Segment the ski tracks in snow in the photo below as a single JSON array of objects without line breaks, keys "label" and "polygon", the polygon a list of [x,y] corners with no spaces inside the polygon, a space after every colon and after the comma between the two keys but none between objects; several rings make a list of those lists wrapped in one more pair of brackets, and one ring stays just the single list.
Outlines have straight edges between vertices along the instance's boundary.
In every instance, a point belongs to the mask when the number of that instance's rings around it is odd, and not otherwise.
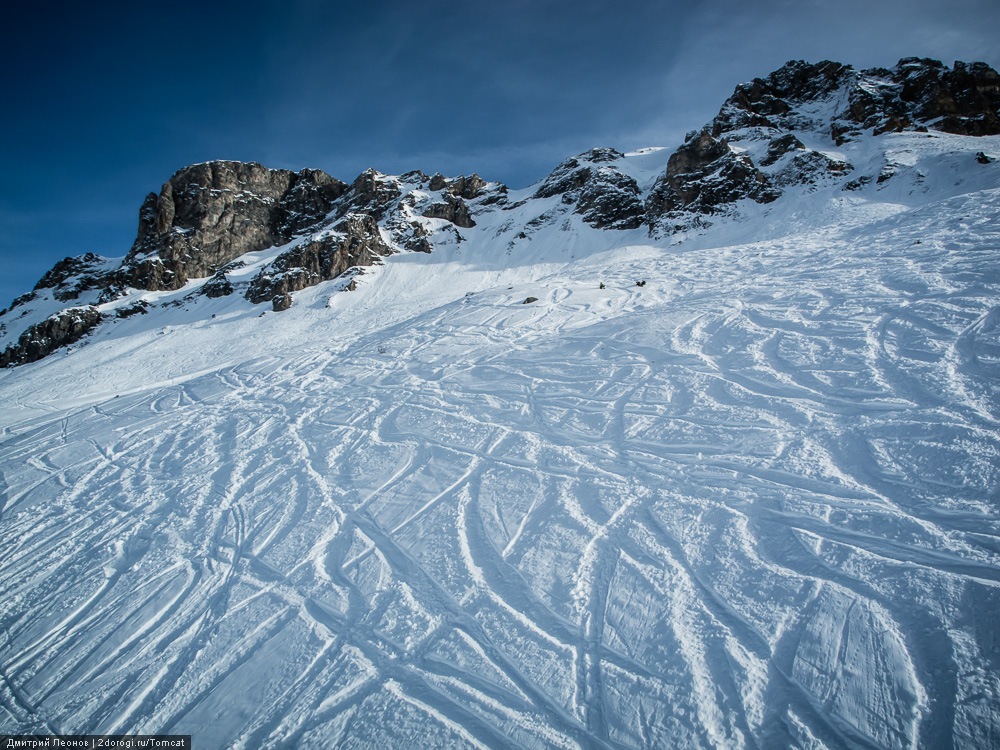
[{"label": "ski tracks in snow", "polygon": [[[326,351],[314,344],[5,429],[0,557],[4,591],[0,721],[8,729],[194,733],[206,747],[279,747],[292,745],[530,747],[922,747],[997,743],[998,482],[997,383],[999,286],[973,254],[948,250],[925,222],[920,246],[904,226],[827,247],[825,238],[797,238],[705,251],[639,253],[601,268],[601,291],[588,264],[524,287],[481,291]],[[525,289],[540,301],[522,306]]]}]

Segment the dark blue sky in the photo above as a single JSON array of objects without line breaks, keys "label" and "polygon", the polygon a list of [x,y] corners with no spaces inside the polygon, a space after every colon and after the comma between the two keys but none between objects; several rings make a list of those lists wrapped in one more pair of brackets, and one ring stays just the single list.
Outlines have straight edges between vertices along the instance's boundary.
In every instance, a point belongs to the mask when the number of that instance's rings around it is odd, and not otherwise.
[{"label": "dark blue sky", "polygon": [[541,178],[563,158],[594,146],[610,145],[624,150],[653,145],[675,146],[685,133],[709,120],[737,83],[767,73],[790,59],[832,59],[862,67],[891,64],[906,55],[984,61],[1000,67],[1000,4],[994,0],[956,0],[951,3],[897,0],[791,0],[676,2],[565,0],[324,2],[303,0],[198,3],[176,0],[171,3],[32,3],[4,13],[0,38],[4,106],[0,126],[0,308],[29,288],[58,258],[90,251],[109,256],[123,256],[132,244],[141,199],[186,164],[218,158],[258,161],[272,167],[319,167],[348,182],[369,165],[392,174],[416,168],[453,174],[475,172],[520,188]]}]

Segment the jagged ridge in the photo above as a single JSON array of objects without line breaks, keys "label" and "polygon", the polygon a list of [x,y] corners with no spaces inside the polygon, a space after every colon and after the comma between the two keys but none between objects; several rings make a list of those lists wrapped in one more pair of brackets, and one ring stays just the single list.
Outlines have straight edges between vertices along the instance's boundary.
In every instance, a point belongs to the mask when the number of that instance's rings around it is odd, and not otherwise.
[{"label": "jagged ridge", "polygon": [[[889,163],[876,174],[864,174],[816,142],[839,146],[864,135],[930,129],[970,136],[1000,134],[1000,75],[986,64],[957,62],[951,69],[932,59],[904,58],[892,69],[857,70],[841,63],[792,61],[769,75],[738,86],[711,123],[693,133],[667,158],[665,167],[653,183],[641,185],[628,169],[626,156],[612,148],[597,148],[566,160],[520,201],[508,201],[508,187],[473,175],[450,179],[417,171],[394,178],[368,169],[349,185],[321,171],[270,169],[256,163],[216,161],[183,168],[141,204],[136,241],[120,265],[91,253],[61,261],[42,277],[31,294],[20,296],[10,307],[26,309],[42,295],[75,308],[108,305],[133,291],[179,290],[195,279],[204,279],[197,292],[214,299],[240,292],[253,304],[271,302],[273,310],[288,309],[294,292],[380,262],[388,254],[404,251],[430,252],[439,240],[463,242],[462,229],[473,229],[481,212],[518,209],[530,204],[548,207],[521,226],[511,226],[512,245],[528,239],[539,226],[576,214],[593,230],[644,230],[655,236],[703,227],[719,216],[736,215],[741,206],[774,202],[789,189],[839,181],[845,191],[890,179],[895,171]],[[58,333],[64,326],[39,320],[18,332],[34,342],[29,349],[9,331],[3,364],[30,362],[75,339]],[[246,255],[281,248],[281,252],[250,280],[232,281],[246,265]]]}]

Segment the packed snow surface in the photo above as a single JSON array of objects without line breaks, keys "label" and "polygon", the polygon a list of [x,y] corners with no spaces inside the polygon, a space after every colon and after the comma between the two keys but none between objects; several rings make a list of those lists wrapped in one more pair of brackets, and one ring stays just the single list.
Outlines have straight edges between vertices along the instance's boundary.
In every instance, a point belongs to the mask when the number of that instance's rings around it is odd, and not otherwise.
[{"label": "packed snow surface", "polygon": [[[0,372],[0,732],[192,733],[197,747],[758,748],[1000,747],[1000,192],[995,166],[985,165],[973,181],[949,178],[948,164],[973,162],[965,140],[903,134],[891,141],[900,175],[883,186],[786,196],[743,221],[722,221],[699,236],[651,240],[642,232],[598,232],[570,215],[512,243],[501,210],[430,254],[394,255],[345,293],[321,285],[297,294],[294,308],[275,315],[235,297],[156,307],[35,364]],[[997,148],[996,139],[977,139],[973,149]]]}]

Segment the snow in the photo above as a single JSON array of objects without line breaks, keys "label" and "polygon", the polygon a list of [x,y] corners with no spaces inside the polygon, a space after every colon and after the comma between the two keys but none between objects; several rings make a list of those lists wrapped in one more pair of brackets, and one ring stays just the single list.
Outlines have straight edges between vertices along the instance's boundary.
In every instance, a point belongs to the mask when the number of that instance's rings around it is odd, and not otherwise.
[{"label": "snow", "polygon": [[[1000,172],[972,155],[1000,151],[999,140],[910,133],[865,139],[837,150],[860,173],[878,173],[891,161],[896,176],[849,193],[831,185],[751,206],[686,240],[590,229],[553,198],[476,215],[477,225],[429,254],[397,254],[359,277],[355,293],[320,285],[297,293],[291,310],[272,314],[239,298],[185,297],[190,290],[143,295],[153,306],[35,364],[0,372],[0,731],[192,733],[199,747],[982,747],[1000,745],[1000,623],[1000,400]],[[663,166],[665,152],[644,149],[615,164],[645,186]],[[247,279],[281,250],[249,257]]]}]

